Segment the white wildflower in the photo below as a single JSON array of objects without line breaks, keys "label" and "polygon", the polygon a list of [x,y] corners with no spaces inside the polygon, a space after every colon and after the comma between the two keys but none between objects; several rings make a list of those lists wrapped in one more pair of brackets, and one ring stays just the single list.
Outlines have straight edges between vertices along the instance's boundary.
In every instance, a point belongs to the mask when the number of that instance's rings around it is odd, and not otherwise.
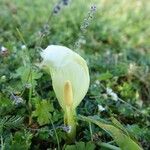
[{"label": "white wildflower", "polygon": [[107,95],[111,96],[111,97],[114,101],[118,101],[118,97],[116,93],[114,93],[112,89],[108,88],[106,90]]},{"label": "white wildflower", "polygon": [[98,104],[98,110],[101,112],[105,110],[105,109],[102,105]]},{"label": "white wildflower", "polygon": [[22,45],[21,48],[22,50],[26,49],[26,45]]},{"label": "white wildflower", "polygon": [[1,77],[1,81],[5,82],[6,80],[6,76],[4,75],[2,76]]},{"label": "white wildflower", "polygon": [[134,63],[130,63],[129,66],[128,70],[128,74],[132,74],[135,73],[135,72],[137,68],[136,64]]},{"label": "white wildflower", "polygon": [[101,83],[99,82],[101,81],[97,80],[94,82],[98,85]]}]

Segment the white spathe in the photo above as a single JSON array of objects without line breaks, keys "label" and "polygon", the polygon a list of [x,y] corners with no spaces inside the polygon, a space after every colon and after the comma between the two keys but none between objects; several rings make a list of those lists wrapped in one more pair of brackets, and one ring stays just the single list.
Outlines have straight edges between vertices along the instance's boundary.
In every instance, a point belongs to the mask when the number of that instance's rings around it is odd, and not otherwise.
[{"label": "white spathe", "polygon": [[89,71],[86,62],[81,56],[74,52],[70,49],[66,47],[62,46],[55,45],[51,45],[41,52],[41,56],[43,59],[42,64],[41,62],[42,67],[43,67],[51,74],[53,87],[54,90],[57,98],[62,108],[65,110],[64,93],[64,86],[67,81],[70,81],[71,83],[73,94],[73,106],[71,106],[75,109],[79,104],[82,100],[86,94],[89,87],[89,81],[90,83],[89,75]]}]

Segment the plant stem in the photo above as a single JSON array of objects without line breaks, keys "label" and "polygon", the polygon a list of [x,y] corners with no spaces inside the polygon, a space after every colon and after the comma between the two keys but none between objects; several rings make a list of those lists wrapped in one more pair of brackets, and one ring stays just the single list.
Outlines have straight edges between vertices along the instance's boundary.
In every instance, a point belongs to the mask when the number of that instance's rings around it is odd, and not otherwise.
[{"label": "plant stem", "polygon": [[33,124],[32,123],[32,118],[31,114],[32,110],[32,102],[31,104],[32,97],[33,87],[32,74],[32,69],[30,65],[30,70],[29,75],[30,81],[29,79],[31,86],[29,90],[29,97],[28,101],[29,113],[30,117],[29,115],[29,125]]},{"label": "plant stem", "polygon": [[91,138],[91,141],[93,141],[93,136],[92,138],[93,133],[92,130],[91,122],[89,122],[89,126]]},{"label": "plant stem", "polygon": [[60,145],[58,135],[56,131],[56,129],[54,125],[52,120],[50,118],[50,121],[52,125],[56,138],[58,147],[58,150],[60,150]]},{"label": "plant stem", "polygon": [[1,144],[0,142],[1,146],[0,148],[2,149],[0,150],[3,150],[5,149],[3,138],[1,135]]},{"label": "plant stem", "polygon": [[103,143],[97,144],[100,145],[102,147],[113,150],[122,150],[120,148],[115,146],[108,143],[107,143],[101,142]]},{"label": "plant stem", "polygon": [[69,130],[67,134],[67,142],[70,143],[74,142],[75,141],[76,131],[76,111],[70,107],[67,107],[65,112],[64,119],[64,123],[68,128],[69,126]]}]

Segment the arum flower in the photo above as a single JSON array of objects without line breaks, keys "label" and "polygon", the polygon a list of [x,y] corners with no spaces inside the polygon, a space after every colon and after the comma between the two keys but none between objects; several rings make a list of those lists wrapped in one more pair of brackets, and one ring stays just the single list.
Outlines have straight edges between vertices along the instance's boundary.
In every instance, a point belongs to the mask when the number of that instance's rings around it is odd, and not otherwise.
[{"label": "arum flower", "polygon": [[67,134],[72,141],[75,137],[76,129],[76,122],[75,118],[76,114],[76,108],[80,103],[86,94],[89,87],[89,80],[90,82],[89,75],[89,71],[85,60],[79,55],[68,48],[63,46],[53,45],[51,45],[41,52],[41,56],[43,59],[41,66],[51,75],[53,88],[60,105],[64,111],[64,123],[71,128],[70,133]]}]

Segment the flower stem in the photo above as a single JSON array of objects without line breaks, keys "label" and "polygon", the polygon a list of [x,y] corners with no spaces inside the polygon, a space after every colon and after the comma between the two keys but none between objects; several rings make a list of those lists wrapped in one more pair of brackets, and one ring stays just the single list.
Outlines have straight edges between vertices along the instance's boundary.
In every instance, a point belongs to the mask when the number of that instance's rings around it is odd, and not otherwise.
[{"label": "flower stem", "polygon": [[56,133],[56,129],[54,125],[52,120],[50,118],[50,121],[52,125],[56,138],[58,147],[58,150],[60,150],[60,144],[57,132]]},{"label": "flower stem", "polygon": [[76,111],[71,108],[72,107],[67,107],[66,110],[64,117],[64,123],[68,128],[69,126],[69,129],[67,133],[67,143],[71,143],[75,141],[76,133]]}]

